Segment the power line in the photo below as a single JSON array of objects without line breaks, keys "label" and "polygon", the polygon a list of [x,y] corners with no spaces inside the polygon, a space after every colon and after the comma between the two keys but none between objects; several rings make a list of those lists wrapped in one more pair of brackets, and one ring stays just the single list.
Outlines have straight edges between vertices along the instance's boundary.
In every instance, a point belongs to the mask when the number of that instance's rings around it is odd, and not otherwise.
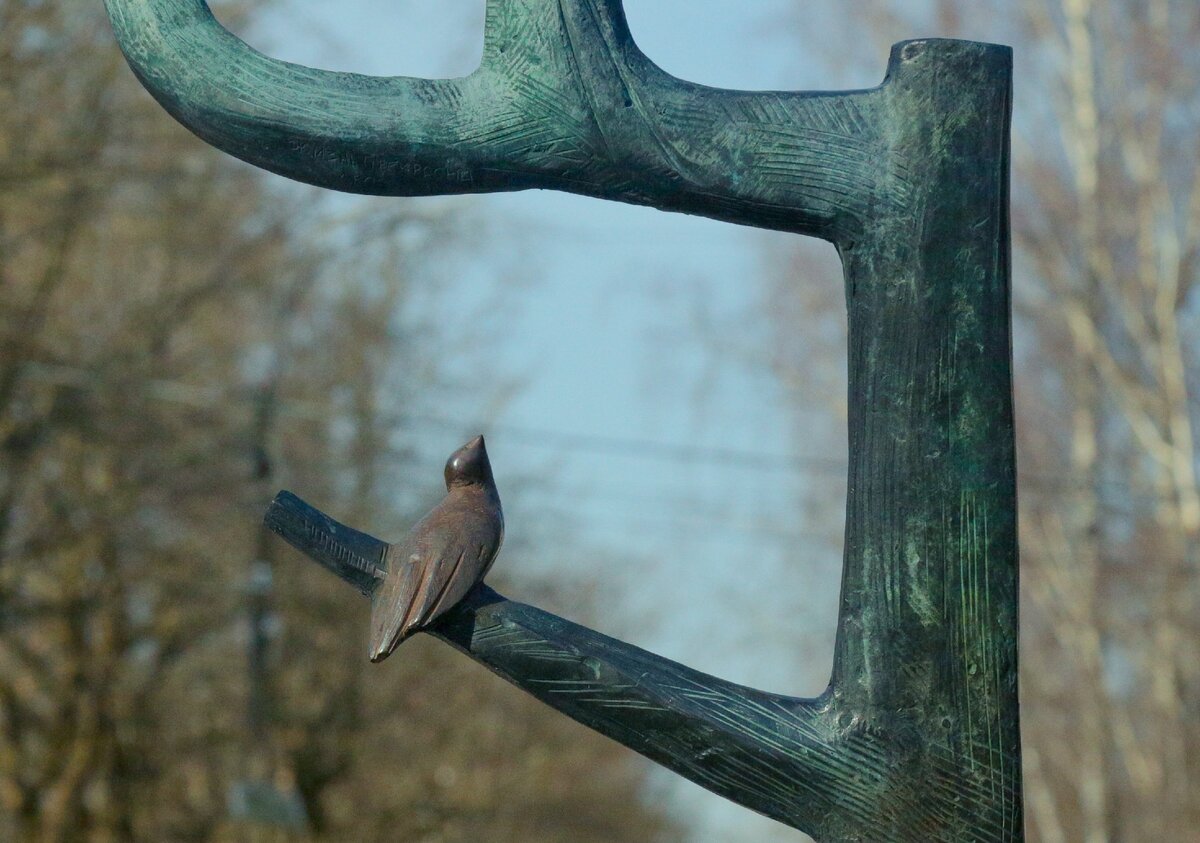
[{"label": "power line", "polygon": [[[602,453],[640,459],[732,466],[767,472],[845,473],[846,461],[832,458],[773,454],[730,448],[681,444],[642,438],[573,432],[501,422],[487,424],[491,431],[527,446],[559,451]],[[156,399],[207,409],[222,402],[234,401],[250,403],[253,397],[253,388],[203,385],[168,379],[147,378],[140,381]],[[94,388],[106,385],[104,380],[89,369],[61,364],[30,361],[25,367],[39,373],[41,380]],[[437,415],[406,412],[380,413],[380,420],[398,427],[423,427],[429,431],[445,432],[462,426],[461,421]],[[320,408],[302,401],[279,399],[280,414],[324,422],[327,416]]]},{"label": "power line", "polygon": [[[559,452],[603,454],[635,459],[732,467],[765,473],[784,473],[799,476],[846,480],[848,468],[847,460],[813,455],[784,455],[730,448],[690,445],[643,438],[566,431],[502,422],[487,424],[489,431],[522,445]],[[139,381],[154,398],[201,409],[209,409],[222,402],[252,403],[254,388],[190,384],[179,380],[150,378]],[[1044,492],[1066,493],[1086,491],[1097,485],[1112,489],[1128,499],[1158,500],[1154,495],[1133,493],[1115,481],[1092,482],[1067,476],[1020,472],[1021,487]],[[25,367],[40,373],[40,380],[90,387],[105,386],[105,381],[92,370],[63,364],[26,361]],[[380,420],[390,425],[430,433],[442,433],[464,427],[461,421],[437,415],[406,412],[385,412],[379,415]],[[327,422],[327,414],[317,406],[293,399],[280,399],[280,415]]]},{"label": "power line", "polygon": [[[488,425],[496,433],[527,446],[560,451],[583,451],[641,459],[738,467],[765,472],[780,472],[839,473],[844,476],[846,469],[846,461],[832,458],[774,454],[722,447],[688,445],[634,437],[624,437],[557,430],[501,422]],[[443,418],[402,413],[398,420],[428,424],[445,430],[448,421]]]}]

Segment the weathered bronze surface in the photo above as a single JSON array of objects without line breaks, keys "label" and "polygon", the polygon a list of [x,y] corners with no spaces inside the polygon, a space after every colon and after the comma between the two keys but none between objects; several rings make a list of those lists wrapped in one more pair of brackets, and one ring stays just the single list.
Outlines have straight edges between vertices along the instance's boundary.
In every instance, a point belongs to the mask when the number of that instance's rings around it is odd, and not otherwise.
[{"label": "weathered bronze surface", "polygon": [[1018,841],[1023,839],[1017,692],[1017,564],[1009,306],[1008,153],[1012,53],[1002,46],[947,40],[906,41],[893,48],[886,80],[875,89],[837,93],[745,92],[710,89],[670,77],[640,52],[630,36],[619,0],[489,0],[483,64],[462,80],[382,79],[302,68],[260,55],[218,26],[201,0],[107,0],[115,30],[133,69],[163,105],[202,138],[250,162],[294,178],[344,191],[412,195],[552,188],[821,237],[835,244],[843,258],[850,333],[850,469],[843,579],[833,677],[819,699],[795,699],[732,685],[478,587],[429,630],[545,702],[720,794],[827,841]]}]

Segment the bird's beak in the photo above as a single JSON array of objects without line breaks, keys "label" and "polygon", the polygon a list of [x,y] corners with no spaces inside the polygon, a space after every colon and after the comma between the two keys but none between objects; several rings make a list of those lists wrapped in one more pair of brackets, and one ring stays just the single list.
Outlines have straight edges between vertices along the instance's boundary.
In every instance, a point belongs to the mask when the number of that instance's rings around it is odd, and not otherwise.
[{"label": "bird's beak", "polygon": [[480,434],[467,443],[467,447],[474,449],[480,449],[485,448],[484,436]]}]

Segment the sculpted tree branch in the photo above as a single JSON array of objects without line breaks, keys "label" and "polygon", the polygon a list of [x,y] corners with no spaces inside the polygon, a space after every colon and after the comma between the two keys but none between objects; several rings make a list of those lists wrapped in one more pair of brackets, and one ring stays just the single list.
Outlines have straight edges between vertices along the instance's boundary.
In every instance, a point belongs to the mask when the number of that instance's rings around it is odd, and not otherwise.
[{"label": "sculpted tree branch", "polygon": [[1017,691],[1017,563],[1009,311],[1008,142],[1012,57],[1007,47],[942,40],[909,41],[894,47],[884,84],[871,90],[839,93],[745,92],[712,89],[675,79],[653,65],[633,44],[618,0],[489,0],[483,63],[471,76],[448,80],[377,78],[309,69],[263,57],[222,29],[201,0],[106,0],[117,35],[135,73],[167,109],[202,138],[252,163],[297,179],[344,191],[412,195],[551,188],[822,237],[836,244],[844,261],[850,337],[850,470],[844,568],[833,678],[818,700],[795,699],[732,685],[477,587],[430,631],[555,708],[721,794],[827,841],[1018,841],[1023,839]]},{"label": "sculpted tree branch", "polygon": [[115,31],[136,74],[165,108],[201,138],[242,159],[288,177],[342,191],[413,196],[551,188],[757,225],[818,234],[861,223],[869,207],[894,205],[907,191],[906,167],[891,152],[892,141],[867,114],[882,104],[880,93],[784,94],[717,90],[675,79],[652,64],[635,46],[617,0],[493,0],[488,6],[483,62],[475,73],[460,79],[380,78],[308,68],[262,56],[221,27],[202,0],[175,0],[169,3],[107,0]]}]

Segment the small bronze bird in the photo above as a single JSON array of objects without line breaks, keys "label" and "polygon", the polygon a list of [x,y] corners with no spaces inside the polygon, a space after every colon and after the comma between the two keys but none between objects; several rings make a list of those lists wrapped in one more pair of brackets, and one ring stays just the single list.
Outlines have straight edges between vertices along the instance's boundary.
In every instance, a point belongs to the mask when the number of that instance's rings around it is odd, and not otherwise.
[{"label": "small bronze bird", "polygon": [[266,514],[265,523],[291,544],[372,598],[369,653],[372,662],[382,661],[405,639],[433,622],[462,599],[486,575],[502,543],[504,529],[502,511],[483,437],[479,435],[451,455],[444,469],[447,496],[412,528],[402,541],[392,545],[338,523],[285,490],[278,495]]}]

